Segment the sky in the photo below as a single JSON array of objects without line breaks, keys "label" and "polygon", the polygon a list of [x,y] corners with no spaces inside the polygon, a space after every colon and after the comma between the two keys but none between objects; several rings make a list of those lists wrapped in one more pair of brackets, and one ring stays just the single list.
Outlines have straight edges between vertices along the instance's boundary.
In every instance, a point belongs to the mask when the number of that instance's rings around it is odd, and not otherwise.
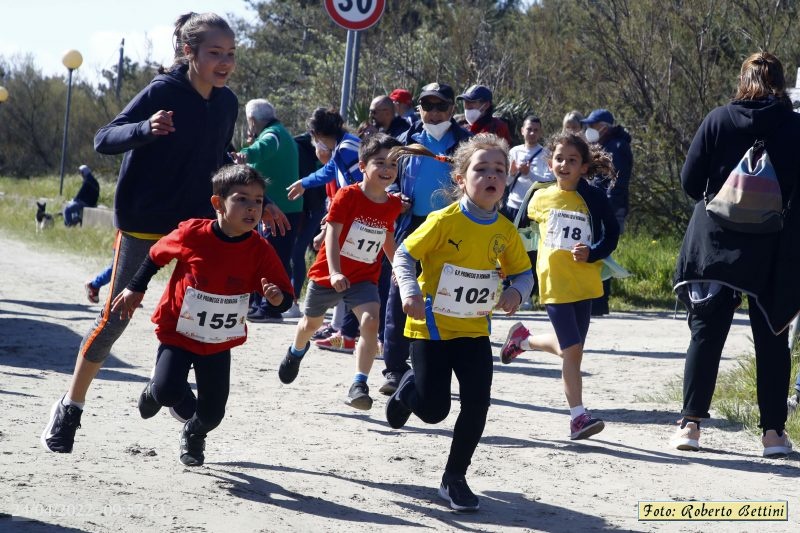
[{"label": "sky", "polygon": [[118,63],[120,39],[125,38],[125,54],[135,62],[143,62],[148,56],[147,40],[152,42],[151,59],[169,65],[172,61],[171,42],[174,22],[180,14],[191,11],[200,12],[212,11],[227,17],[229,13],[253,21],[257,14],[242,0],[1,0],[0,5],[0,55],[9,60],[16,54],[32,54],[35,63],[45,75],[58,75],[67,73],[61,62],[64,51],[77,49],[83,55],[83,65],[73,73],[74,78],[96,83],[100,78],[101,69],[110,69]]}]

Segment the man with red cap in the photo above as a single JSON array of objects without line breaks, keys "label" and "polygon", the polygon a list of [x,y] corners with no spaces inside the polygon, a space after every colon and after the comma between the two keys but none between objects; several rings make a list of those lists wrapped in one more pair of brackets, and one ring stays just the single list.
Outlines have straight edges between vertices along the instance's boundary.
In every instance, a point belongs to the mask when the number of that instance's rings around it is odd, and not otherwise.
[{"label": "man with red cap", "polygon": [[483,85],[472,85],[462,94],[457,96],[456,100],[463,100],[465,118],[469,125],[469,131],[474,134],[481,133],[493,133],[504,139],[511,145],[511,135],[507,124],[503,119],[493,117],[494,106],[492,101],[493,97],[491,90],[487,87]]},{"label": "man with red cap", "polygon": [[392,91],[389,96],[395,106],[396,115],[408,121],[410,125],[419,120],[419,116],[415,111],[413,107],[413,99],[411,93],[405,89],[399,88]]}]

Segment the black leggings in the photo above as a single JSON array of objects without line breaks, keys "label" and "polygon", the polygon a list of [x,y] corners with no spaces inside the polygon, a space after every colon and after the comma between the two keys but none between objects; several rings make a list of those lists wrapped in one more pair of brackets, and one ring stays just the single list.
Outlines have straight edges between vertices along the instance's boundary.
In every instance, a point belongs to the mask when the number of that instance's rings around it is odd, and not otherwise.
[{"label": "black leggings", "polygon": [[490,341],[488,337],[470,338],[463,337],[450,340],[415,340],[410,343],[411,358],[415,376],[415,388],[404,389],[400,400],[407,406],[423,421],[430,424],[441,422],[449,413],[451,401],[451,379],[454,372],[458,380],[461,409],[456,421],[446,471],[455,475],[465,475],[473,454],[483,433],[490,401],[493,365]]},{"label": "black leggings", "polygon": [[[686,358],[683,391],[683,415],[701,418],[708,418],[723,348],[731,326],[736,305],[733,301],[729,305],[721,306],[708,316],[700,317],[690,313],[688,321],[691,332],[691,339]],[[788,331],[773,336],[762,312],[752,299],[748,308],[755,350],[757,378],[757,397],[760,413],[760,427],[765,430],[772,429],[781,432],[784,428],[787,416],[786,398],[789,385],[791,362],[788,347]]]},{"label": "black leggings", "polygon": [[200,356],[184,349],[173,346],[161,344],[158,349],[157,361],[151,387],[151,391],[157,402],[163,406],[174,406],[181,402],[185,393],[188,373],[193,364],[197,388],[197,405],[195,414],[187,423],[188,433],[204,436],[220,424],[224,416],[229,392],[231,355],[229,350],[210,355]]}]

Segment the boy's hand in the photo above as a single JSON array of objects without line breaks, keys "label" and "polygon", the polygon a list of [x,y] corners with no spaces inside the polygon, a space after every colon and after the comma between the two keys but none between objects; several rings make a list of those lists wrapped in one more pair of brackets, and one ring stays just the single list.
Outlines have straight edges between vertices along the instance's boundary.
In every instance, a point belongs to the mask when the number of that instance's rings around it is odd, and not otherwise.
[{"label": "boy's hand", "polygon": [[261,281],[264,295],[267,300],[271,305],[276,306],[280,305],[283,301],[284,298],[283,293],[278,286],[269,282],[266,278],[262,278]]},{"label": "boy's hand", "polygon": [[320,251],[321,246],[325,239],[326,231],[323,226],[322,232],[321,230],[314,238],[312,242],[313,247],[315,251]]},{"label": "boy's hand", "polygon": [[110,311],[112,313],[118,313],[121,320],[127,320],[131,319],[135,311],[139,306],[145,293],[132,291],[126,288],[116,296],[112,303]]},{"label": "boy's hand", "polygon": [[424,320],[425,316],[425,306],[421,295],[414,295],[403,299],[403,312],[409,317],[420,320]]},{"label": "boy's hand", "polygon": [[297,180],[285,189],[288,191],[287,198],[290,200],[295,200],[301,197],[304,193],[305,189],[302,184],[301,180]]},{"label": "boy's hand", "polygon": [[291,229],[291,226],[286,215],[273,203],[265,204],[262,214],[262,220],[267,226],[272,234],[273,235],[277,235],[284,236],[286,231]]},{"label": "boy's hand", "polygon": [[495,307],[504,311],[509,315],[514,314],[518,309],[521,303],[521,295],[517,290],[509,287],[503,291]]},{"label": "boy's hand", "polygon": [[338,292],[342,292],[350,287],[350,283],[348,278],[341,273],[332,273],[330,276],[331,286]]},{"label": "boy's hand", "polygon": [[247,164],[248,160],[248,157],[246,153],[238,152],[229,152],[229,155],[235,164]]},{"label": "boy's hand", "polygon": [[580,243],[574,246],[571,252],[573,256],[573,260],[577,262],[587,262],[590,250],[590,248],[586,244]]}]

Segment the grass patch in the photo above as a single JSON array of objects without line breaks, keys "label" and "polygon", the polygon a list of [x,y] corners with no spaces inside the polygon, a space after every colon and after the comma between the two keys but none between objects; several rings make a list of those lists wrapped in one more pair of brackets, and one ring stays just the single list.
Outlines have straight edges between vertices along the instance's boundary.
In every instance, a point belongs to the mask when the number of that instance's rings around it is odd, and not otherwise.
[{"label": "grass patch", "polygon": [[658,310],[672,310],[675,306],[675,298],[672,288],[672,283],[676,261],[681,242],[678,237],[667,237],[656,239],[644,234],[626,234],[622,235],[618,246],[613,255],[614,259],[633,274],[627,279],[612,279],[610,305],[613,310],[626,311],[639,309]]},{"label": "grass patch", "polygon": [[[37,232],[35,218],[37,200],[47,202],[47,213],[54,215],[60,213],[64,204],[74,196],[83,181],[78,175],[65,176],[63,197],[59,195],[59,176],[39,178],[21,179],[0,177],[0,225],[6,235],[22,241],[91,259],[96,263],[107,261],[111,258],[115,233],[113,229],[98,227],[66,227],[61,216],[56,217],[53,227],[45,231]],[[99,204],[109,206],[113,204],[114,183],[101,182],[101,187]]]}]

